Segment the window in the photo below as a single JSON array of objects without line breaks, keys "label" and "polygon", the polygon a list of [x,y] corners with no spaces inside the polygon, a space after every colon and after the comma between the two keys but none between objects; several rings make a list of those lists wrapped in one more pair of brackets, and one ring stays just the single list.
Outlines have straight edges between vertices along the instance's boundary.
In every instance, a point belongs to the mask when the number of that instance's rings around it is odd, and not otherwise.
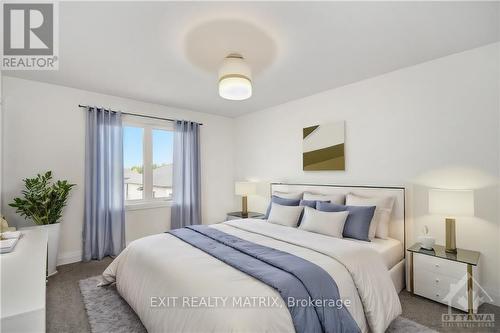
[{"label": "window", "polygon": [[135,120],[128,120],[124,121],[123,133],[124,183],[124,191],[125,199],[127,204],[135,204],[159,202],[170,200],[172,196],[172,174],[173,152],[173,132],[171,127],[167,124],[162,123],[158,124],[146,122],[142,123]]},{"label": "window", "polygon": [[159,129],[152,129],[152,136],[153,158],[153,163],[152,167],[153,171],[153,191],[152,198],[171,198],[172,192],[172,170],[173,140],[173,132]]},{"label": "window", "polygon": [[124,174],[125,200],[138,200],[143,199],[143,184],[144,186],[143,177],[143,149],[144,129],[139,127],[124,126],[123,131],[123,142]]}]

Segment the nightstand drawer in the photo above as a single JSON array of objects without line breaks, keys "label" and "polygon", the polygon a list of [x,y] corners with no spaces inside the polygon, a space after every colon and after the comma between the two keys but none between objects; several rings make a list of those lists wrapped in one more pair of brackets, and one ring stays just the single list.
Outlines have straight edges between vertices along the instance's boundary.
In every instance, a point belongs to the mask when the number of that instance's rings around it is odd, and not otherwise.
[{"label": "nightstand drawer", "polygon": [[[444,275],[441,275],[423,270],[417,270],[414,275],[415,293],[425,297],[437,300],[442,303],[443,298],[449,293],[451,286],[461,281]],[[465,296],[465,291],[463,293]]]},{"label": "nightstand drawer", "polygon": [[[468,310],[468,297],[466,284],[466,280],[462,279],[457,279],[423,270],[417,270],[414,274],[414,293],[416,294],[447,305],[449,304],[453,307],[466,311]],[[477,311],[478,305],[478,299],[476,296],[476,287],[473,290],[473,298],[474,302],[473,307],[474,311]]]},{"label": "nightstand drawer", "polygon": [[440,275],[445,275],[452,278],[457,279],[462,279],[467,273],[467,265],[463,263],[456,262],[427,255],[414,253],[414,262],[415,270],[419,271],[423,270],[436,273]]}]

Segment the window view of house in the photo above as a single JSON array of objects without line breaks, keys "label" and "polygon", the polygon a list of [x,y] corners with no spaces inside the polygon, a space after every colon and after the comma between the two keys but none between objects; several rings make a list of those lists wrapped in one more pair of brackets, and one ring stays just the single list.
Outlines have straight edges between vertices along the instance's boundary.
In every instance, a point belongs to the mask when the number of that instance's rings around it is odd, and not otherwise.
[{"label": "window view of house", "polygon": [[152,136],[153,162],[152,168],[153,170],[153,189],[152,198],[170,198],[172,195],[172,167],[173,145],[173,132],[171,131],[156,129],[152,129]]},{"label": "window view of house", "polygon": [[139,200],[143,199],[143,187],[144,183],[143,170],[143,161],[144,129],[139,127],[125,126],[123,129],[123,147],[124,169],[124,182],[125,200]]},{"label": "window view of house", "polygon": [[[173,144],[173,132],[168,130],[160,129],[153,129],[146,127],[125,126],[123,135],[124,155],[124,182],[125,200],[129,201],[136,200],[145,200],[159,198],[171,198],[172,194],[172,166]],[[144,184],[145,175],[151,175],[147,178],[152,180],[152,184]]]}]

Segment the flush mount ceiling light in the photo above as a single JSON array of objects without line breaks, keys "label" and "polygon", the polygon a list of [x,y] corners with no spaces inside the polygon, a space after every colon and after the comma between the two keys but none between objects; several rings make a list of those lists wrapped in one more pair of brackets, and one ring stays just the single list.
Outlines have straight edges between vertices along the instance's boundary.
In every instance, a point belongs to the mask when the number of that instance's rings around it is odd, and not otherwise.
[{"label": "flush mount ceiling light", "polygon": [[243,57],[238,54],[230,54],[225,58],[219,71],[219,94],[222,98],[230,100],[236,100],[236,101],[248,99],[252,96],[251,69],[246,63]]}]

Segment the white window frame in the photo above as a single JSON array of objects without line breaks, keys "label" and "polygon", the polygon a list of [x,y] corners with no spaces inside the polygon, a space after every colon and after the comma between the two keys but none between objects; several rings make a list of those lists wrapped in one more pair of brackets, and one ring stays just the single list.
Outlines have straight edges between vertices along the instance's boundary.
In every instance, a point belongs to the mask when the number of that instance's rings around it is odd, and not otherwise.
[{"label": "white window frame", "polygon": [[135,200],[125,200],[125,206],[126,210],[134,210],[167,207],[171,206],[172,202],[172,198],[153,198],[153,162],[152,131],[156,129],[171,131],[175,130],[173,122],[153,119],[136,117],[137,116],[124,115],[122,119],[122,127],[130,126],[143,128],[143,198]]}]

